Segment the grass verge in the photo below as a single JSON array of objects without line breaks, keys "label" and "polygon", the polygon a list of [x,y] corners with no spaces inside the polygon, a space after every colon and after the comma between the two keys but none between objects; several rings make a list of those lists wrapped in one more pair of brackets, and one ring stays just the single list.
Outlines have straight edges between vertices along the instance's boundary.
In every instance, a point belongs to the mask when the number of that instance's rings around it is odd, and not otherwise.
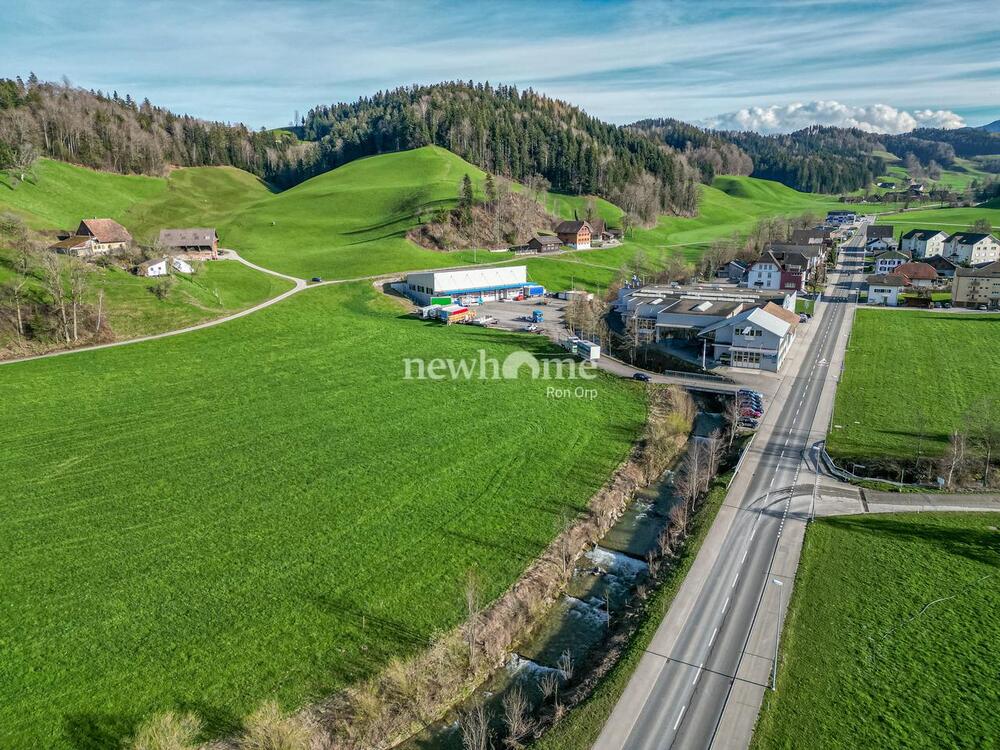
[{"label": "grass verge", "polygon": [[809,526],[783,636],[779,664],[777,692],[767,692],[752,745],[756,750],[801,747],[806,739],[811,747],[931,748],[994,748],[1000,729],[996,707],[1000,702],[1000,683],[996,678],[996,645],[1000,640],[1000,587],[996,584],[1000,575],[1000,517],[995,513],[921,513],[822,519]]}]

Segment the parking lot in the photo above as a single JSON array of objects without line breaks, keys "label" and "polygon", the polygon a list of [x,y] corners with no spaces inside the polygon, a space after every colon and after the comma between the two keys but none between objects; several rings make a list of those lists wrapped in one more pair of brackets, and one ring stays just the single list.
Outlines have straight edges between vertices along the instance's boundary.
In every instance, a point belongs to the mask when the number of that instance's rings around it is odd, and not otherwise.
[{"label": "parking lot", "polygon": [[522,331],[531,325],[530,319],[535,308],[542,310],[543,322],[537,324],[538,332],[549,336],[554,339],[564,338],[567,334],[564,322],[564,311],[570,302],[550,297],[539,297],[520,301],[488,302],[474,307],[477,318],[488,316],[496,320],[496,327],[508,330]]}]

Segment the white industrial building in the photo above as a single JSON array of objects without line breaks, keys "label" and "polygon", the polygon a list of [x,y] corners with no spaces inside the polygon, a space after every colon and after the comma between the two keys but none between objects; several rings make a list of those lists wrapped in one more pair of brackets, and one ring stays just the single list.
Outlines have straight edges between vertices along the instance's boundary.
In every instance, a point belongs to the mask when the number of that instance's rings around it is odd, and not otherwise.
[{"label": "white industrial building", "polygon": [[444,298],[461,305],[476,304],[504,299],[515,299],[521,296],[536,296],[545,293],[543,288],[527,281],[526,266],[515,266],[420,272],[408,274],[405,281],[406,293],[420,305],[439,303]]}]

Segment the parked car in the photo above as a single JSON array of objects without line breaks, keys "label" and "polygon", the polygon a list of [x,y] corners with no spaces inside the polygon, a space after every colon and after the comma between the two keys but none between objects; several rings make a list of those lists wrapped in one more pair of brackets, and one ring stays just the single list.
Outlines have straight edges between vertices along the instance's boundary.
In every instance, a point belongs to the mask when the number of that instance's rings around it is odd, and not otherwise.
[{"label": "parked car", "polygon": [[738,405],[740,409],[752,409],[758,411],[763,411],[763,404],[758,402],[750,401],[739,401]]},{"label": "parked car", "polygon": [[987,305],[983,304],[979,304],[981,305],[978,305],[977,310],[982,311],[987,311],[988,309]]},{"label": "parked car", "polygon": [[651,378],[647,373],[637,372],[632,375],[632,379],[644,382],[650,382]]},{"label": "parked car", "polygon": [[748,418],[759,419],[763,416],[762,412],[758,410],[747,408],[740,408],[740,417],[744,417]]},{"label": "parked car", "polygon": [[950,309],[951,307],[951,303],[946,301],[944,302],[943,303],[943,307],[946,309]]},{"label": "parked car", "polygon": [[738,420],[738,424],[740,427],[744,427],[752,429],[757,429],[759,425],[758,420],[751,418],[746,417],[742,417]]},{"label": "parked car", "polygon": [[311,278],[311,282],[317,283],[322,282],[322,278],[317,276],[318,277],[313,277]]}]

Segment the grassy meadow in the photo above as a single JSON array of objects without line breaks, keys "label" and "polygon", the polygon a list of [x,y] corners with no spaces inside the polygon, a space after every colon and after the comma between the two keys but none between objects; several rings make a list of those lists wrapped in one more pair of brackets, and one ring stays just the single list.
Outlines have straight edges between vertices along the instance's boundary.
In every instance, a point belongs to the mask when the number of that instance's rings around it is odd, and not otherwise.
[{"label": "grassy meadow", "polygon": [[549,351],[543,338],[465,327],[445,328],[402,315],[400,305],[365,284],[313,288],[253,316],[176,338],[1,367],[5,408],[0,411],[0,526],[5,548],[0,594],[4,657],[0,662],[0,745],[5,747],[112,748],[147,714],[169,708],[196,709],[214,732],[226,731],[261,700],[272,695],[289,708],[369,674],[395,656],[417,651],[437,631],[463,619],[463,578],[475,567],[488,600],[504,590],[625,457],[645,418],[644,391],[633,384],[600,376],[596,400],[546,398],[544,383],[528,379],[479,382],[403,380],[402,357],[474,359],[481,348],[500,359],[514,350]]},{"label": "grassy meadow", "polygon": [[[923,455],[941,455],[948,449],[948,432],[961,423],[976,400],[985,397],[1000,398],[1000,381],[988,375],[1000,371],[1000,315],[957,312],[937,312],[914,310],[858,309],[848,348],[843,376],[837,389],[833,425],[826,444],[832,456],[864,463],[865,459],[885,457],[912,460],[917,458],[918,442]],[[923,441],[919,439],[921,421],[925,421]]]},{"label": "grassy meadow", "polygon": [[802,747],[805,737],[814,748],[995,748],[1000,728],[996,707],[1000,701],[995,654],[1000,637],[1000,587],[996,586],[1000,563],[1000,517],[995,513],[918,513],[821,519],[808,529],[781,643],[777,692],[767,691],[752,746],[756,750]]}]

